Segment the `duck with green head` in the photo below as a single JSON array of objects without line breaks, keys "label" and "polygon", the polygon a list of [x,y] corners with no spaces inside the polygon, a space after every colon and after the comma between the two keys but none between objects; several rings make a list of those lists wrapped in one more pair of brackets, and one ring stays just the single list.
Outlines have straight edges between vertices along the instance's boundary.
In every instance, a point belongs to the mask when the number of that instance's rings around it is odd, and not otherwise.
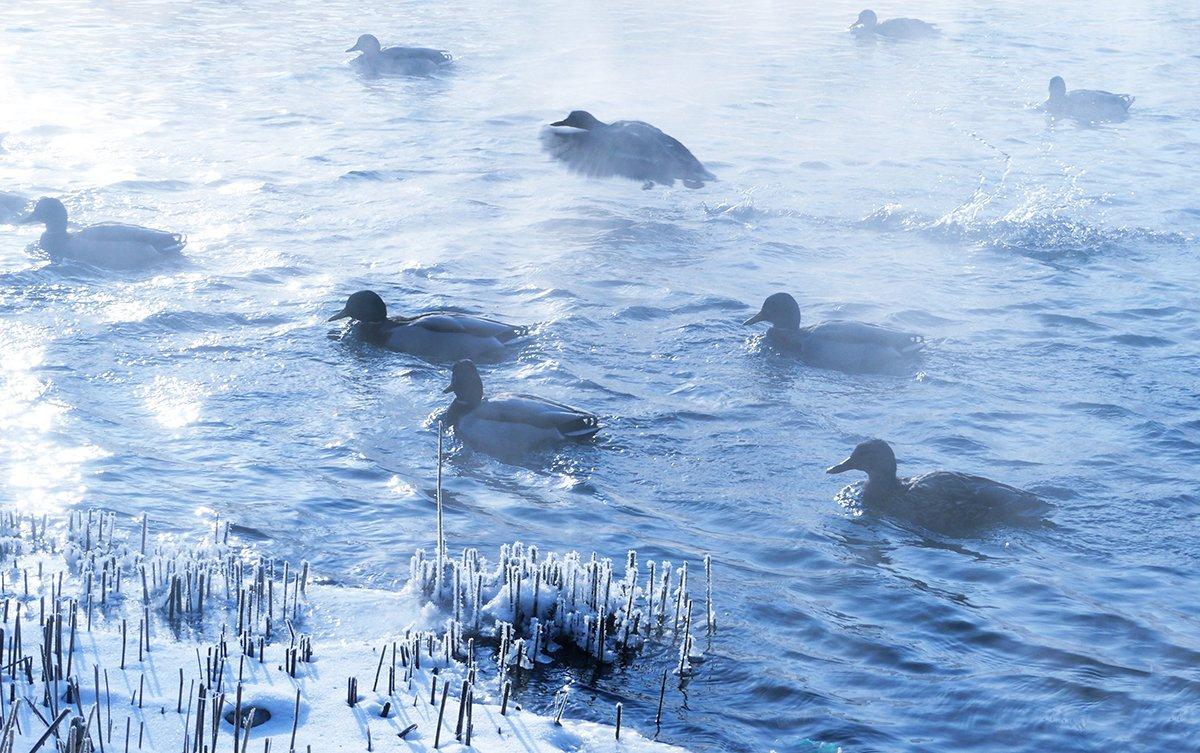
[{"label": "duck with green head", "polygon": [[441,416],[442,425],[454,428],[456,434],[468,445],[500,457],[515,455],[541,446],[590,439],[601,429],[597,415],[567,405],[536,396],[517,394],[485,398],[483,383],[475,364],[468,359],[454,363],[450,383],[443,392],[455,394],[455,399]]},{"label": "duck with green head", "polygon": [[37,201],[32,212],[17,221],[21,224],[43,224],[45,228],[38,245],[53,259],[62,258],[75,260],[101,267],[121,268],[138,267],[177,256],[186,244],[186,238],[181,234],[121,223],[101,223],[69,231],[67,210],[61,201],[55,198],[43,197]]},{"label": "duck with green head", "polygon": [[747,326],[765,322],[771,325],[766,334],[767,340],[781,352],[798,357],[812,366],[849,372],[887,372],[909,364],[919,356],[925,340],[917,335],[874,324],[836,320],[802,326],[800,309],[795,299],[788,293],[781,292],[768,296],[757,314],[742,323]]},{"label": "duck with green head", "polygon": [[363,34],[347,52],[360,52],[359,56],[351,62],[362,71],[373,75],[386,74],[424,76],[445,68],[452,63],[452,56],[446,51],[429,48],[396,46],[384,48],[376,37],[370,34]]},{"label": "duck with green head", "polygon": [[528,333],[528,328],[474,315],[456,312],[438,311],[411,316],[388,316],[388,309],[382,298],[375,291],[363,290],[350,295],[342,310],[330,317],[328,322],[351,318],[354,332],[364,340],[394,350],[408,353],[431,362],[455,361],[463,358],[494,359],[502,357]]},{"label": "duck with green head", "polygon": [[871,9],[861,11],[855,23],[850,27],[850,31],[859,37],[880,37],[896,40],[907,40],[927,38],[938,36],[939,32],[936,26],[918,19],[908,18],[894,18],[883,21],[879,21],[877,14]]}]

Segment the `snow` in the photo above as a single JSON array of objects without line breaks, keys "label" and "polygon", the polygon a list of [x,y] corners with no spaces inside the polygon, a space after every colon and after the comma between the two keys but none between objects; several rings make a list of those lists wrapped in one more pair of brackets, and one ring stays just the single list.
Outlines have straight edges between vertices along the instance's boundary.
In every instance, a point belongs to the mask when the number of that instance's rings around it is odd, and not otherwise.
[{"label": "snow", "polygon": [[[219,525],[203,541],[178,539],[120,530],[114,515],[75,512],[64,529],[9,514],[0,515],[0,588],[4,674],[0,682],[0,749],[31,750],[53,720],[63,717],[56,730],[63,750],[236,751],[433,751],[443,702],[439,751],[630,753],[681,753],[683,749],[645,739],[625,721],[618,740],[613,726],[541,716],[522,709],[513,697],[502,714],[500,681],[483,681],[450,618],[414,587],[394,592],[312,584],[307,566],[286,567],[228,543],[228,528]],[[230,710],[240,705],[244,719],[250,707],[267,710],[270,720],[236,735]],[[348,703],[351,677],[357,682],[354,704]],[[465,679],[470,703],[460,710]]]}]

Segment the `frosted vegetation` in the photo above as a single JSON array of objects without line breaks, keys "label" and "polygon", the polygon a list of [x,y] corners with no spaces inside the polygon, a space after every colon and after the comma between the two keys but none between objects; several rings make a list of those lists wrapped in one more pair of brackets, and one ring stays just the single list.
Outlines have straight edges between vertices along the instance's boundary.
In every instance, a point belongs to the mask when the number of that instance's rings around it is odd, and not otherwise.
[{"label": "frosted vegetation", "polygon": [[[440,538],[434,559],[419,551],[412,557],[412,583],[398,593],[317,584],[307,564],[280,563],[230,541],[230,524],[218,522],[203,540],[154,535],[146,519],[129,528],[111,512],[72,512],[65,525],[9,512],[0,517],[0,665],[0,751],[55,749],[79,753],[96,750],[219,751],[481,750],[496,751],[680,751],[642,737],[614,706],[612,727],[562,718],[570,688],[563,688],[548,705],[553,716],[525,711],[515,689],[522,673],[562,652],[580,652],[598,662],[610,662],[650,641],[678,642],[682,673],[698,649],[692,634],[696,603],[688,591],[687,566],[648,565],[646,580],[640,580],[637,555],[631,551],[621,575],[610,560],[546,553],[520,543],[504,547],[494,567],[471,548],[450,559]],[[707,589],[702,619],[712,630],[711,592]],[[495,653],[477,649],[477,641],[496,646]]]}]

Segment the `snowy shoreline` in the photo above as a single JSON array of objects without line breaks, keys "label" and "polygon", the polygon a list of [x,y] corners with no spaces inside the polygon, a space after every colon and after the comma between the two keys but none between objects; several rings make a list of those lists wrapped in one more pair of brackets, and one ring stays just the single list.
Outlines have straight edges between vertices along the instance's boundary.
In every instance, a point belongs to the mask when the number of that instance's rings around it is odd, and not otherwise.
[{"label": "snowy shoreline", "polygon": [[[507,546],[495,567],[469,549],[456,561],[442,554],[443,581],[420,552],[413,559],[414,580],[398,592],[315,584],[306,564],[294,568],[228,542],[228,524],[219,524],[203,539],[151,535],[144,520],[139,530],[123,530],[111,512],[72,512],[65,526],[9,513],[0,514],[0,597],[3,601],[0,713],[0,752],[54,744],[61,750],[243,751],[482,750],[500,753],[555,751],[683,753],[682,748],[649,740],[633,729],[628,719],[616,726],[547,717],[521,709],[507,677],[550,659],[548,652],[562,644],[585,650],[602,663],[637,648],[644,634],[681,635],[680,666],[687,671],[691,604],[685,574],[667,602],[670,576],[662,570],[640,586],[633,552],[622,577],[615,577],[611,561],[538,553],[536,547]],[[475,639],[498,641],[498,667],[480,671]]]}]

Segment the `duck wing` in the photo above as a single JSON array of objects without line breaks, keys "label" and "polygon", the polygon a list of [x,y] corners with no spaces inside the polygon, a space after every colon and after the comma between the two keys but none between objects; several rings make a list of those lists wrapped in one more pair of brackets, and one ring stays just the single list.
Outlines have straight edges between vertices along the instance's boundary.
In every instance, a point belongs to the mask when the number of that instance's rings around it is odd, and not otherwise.
[{"label": "duck wing", "polygon": [[1107,109],[1128,110],[1135,98],[1127,94],[1116,94],[1101,90],[1073,90],[1067,95],[1073,108],[1085,108],[1091,110],[1102,110]]},{"label": "duck wing", "polygon": [[152,248],[160,253],[177,253],[186,246],[186,236],[180,234],[134,225],[118,223],[101,223],[86,227],[72,234],[76,239],[85,244],[127,244],[131,246],[142,246]]},{"label": "duck wing", "polygon": [[670,186],[678,176],[673,168],[674,159],[657,140],[654,134],[663,135],[657,128],[635,121],[622,121],[588,130],[569,128],[548,128],[542,131],[542,145],[551,156],[563,162],[571,171],[593,178],[623,177],[634,180],[650,181]]},{"label": "duck wing", "polygon": [[583,438],[592,436],[600,430],[599,419],[595,415],[567,405],[535,396],[518,394],[508,395],[486,400],[472,412],[472,416],[484,420],[523,424],[541,429],[556,430],[565,437]]},{"label": "duck wing", "polygon": [[491,337],[503,344],[527,333],[529,328],[509,324],[488,318],[465,314],[446,312],[436,312],[419,316],[404,323],[423,328],[433,332],[449,334],[466,334],[481,337]]},{"label": "duck wing", "polygon": [[894,38],[906,38],[910,39],[935,36],[939,33],[937,27],[927,22],[918,19],[906,18],[894,18],[879,23],[877,27],[877,33],[883,36]]},{"label": "duck wing", "polygon": [[899,354],[908,355],[918,353],[924,346],[924,340],[921,336],[880,325],[851,321],[834,320],[801,328],[807,335],[806,340],[893,349]]},{"label": "duck wing", "polygon": [[382,49],[378,55],[393,62],[416,61],[424,61],[436,64],[444,64],[452,61],[452,56],[446,51],[431,48],[413,47],[403,47],[397,46]]},{"label": "duck wing", "polygon": [[617,121],[612,127],[620,127],[632,137],[645,143],[647,151],[652,148],[660,155],[660,159],[674,163],[680,178],[692,178],[700,180],[716,180],[716,176],[709,172],[685,145],[656,127],[641,121]]},{"label": "duck wing", "polygon": [[948,471],[935,471],[901,481],[914,512],[919,511],[921,515],[944,525],[965,525],[1021,519],[1043,514],[1048,508],[1047,504],[1034,494],[981,476]]}]

